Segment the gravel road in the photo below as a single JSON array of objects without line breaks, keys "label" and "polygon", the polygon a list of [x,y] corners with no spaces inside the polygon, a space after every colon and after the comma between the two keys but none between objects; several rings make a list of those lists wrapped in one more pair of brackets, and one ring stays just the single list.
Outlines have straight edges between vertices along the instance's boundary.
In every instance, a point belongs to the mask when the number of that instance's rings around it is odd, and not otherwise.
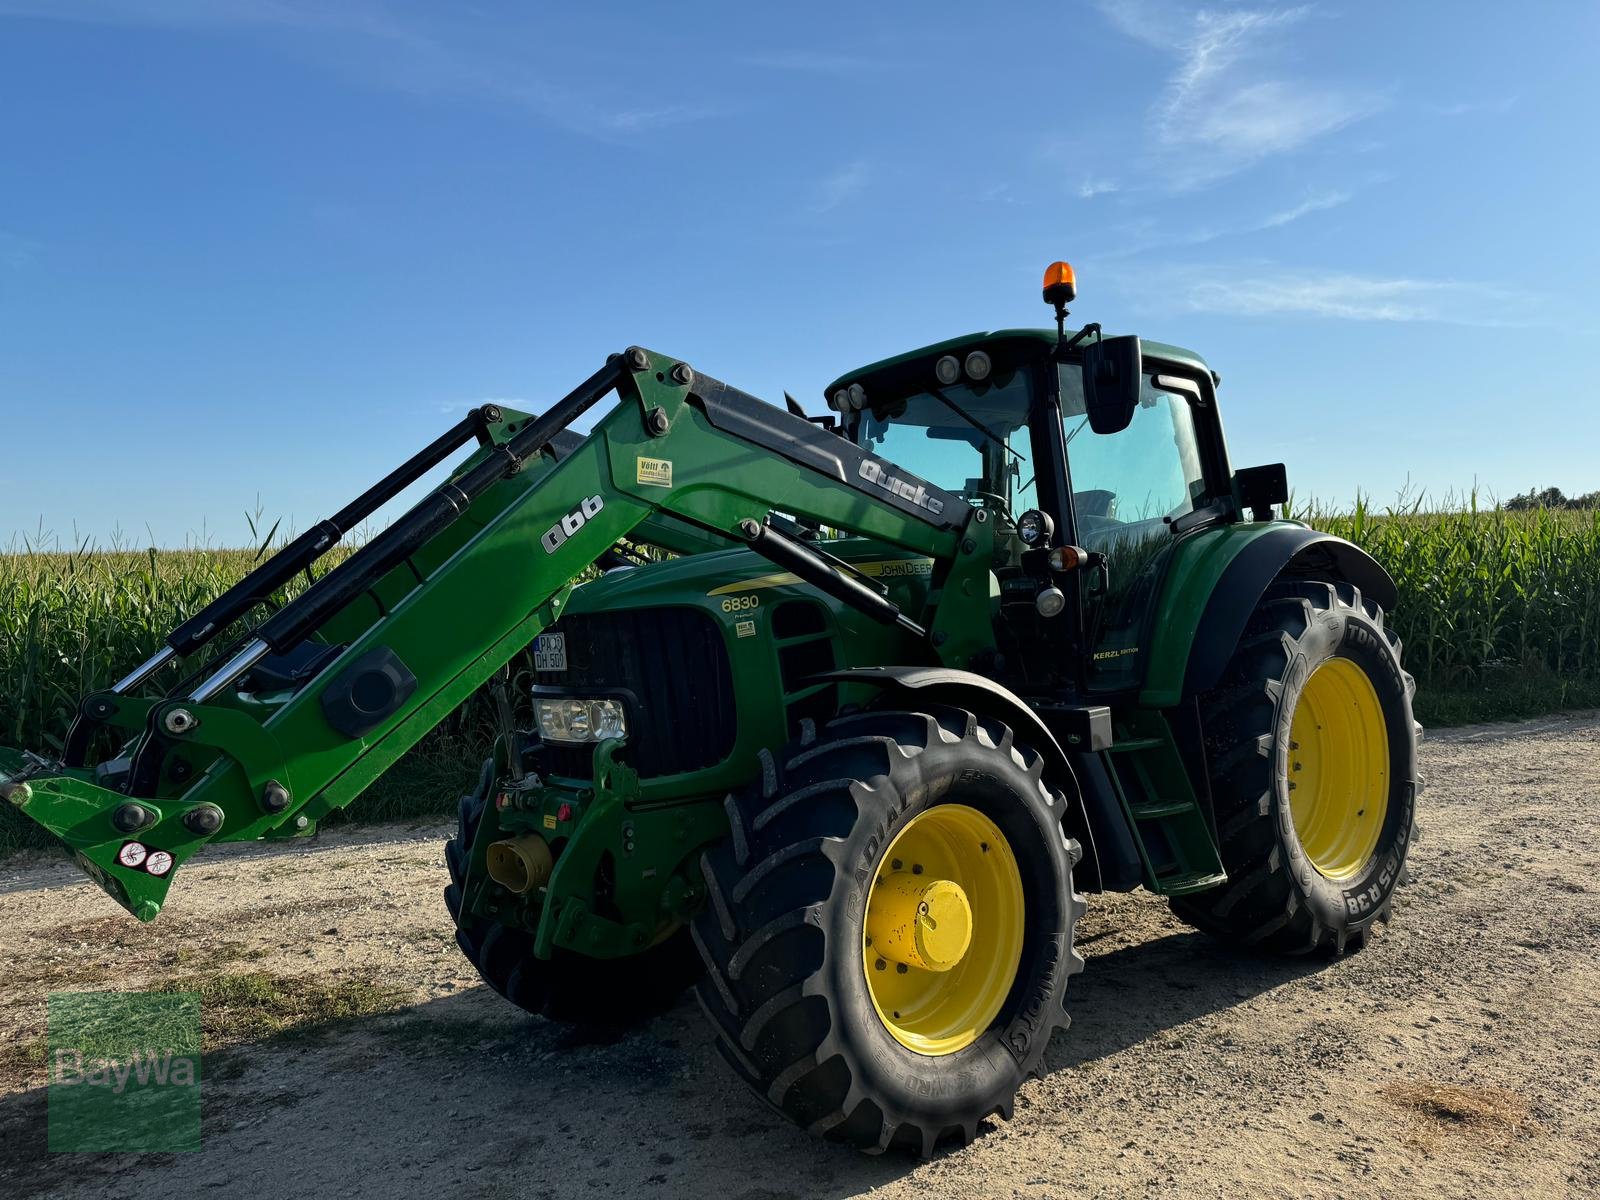
[{"label": "gravel road", "polygon": [[[972,1146],[925,1163],[894,1156],[872,1159],[807,1139],[757,1103],[721,1064],[691,999],[638,1032],[600,1037],[525,1017],[483,988],[456,952],[441,901],[443,826],[335,831],[304,845],[223,847],[185,869],[166,913],[142,928],[60,861],[9,859],[0,874],[0,1195],[150,1195],[714,1197],[729,1200],[859,1196],[1585,1196],[1600,1192],[1600,719],[1592,715],[1434,733],[1423,748],[1422,834],[1391,925],[1362,953],[1340,961],[1265,961],[1231,952],[1180,925],[1149,895],[1094,898],[1080,932],[1088,969],[1070,985],[1074,1027],[1051,1045],[1048,1076],[1025,1087],[1011,1123],[997,1122]],[[43,1065],[44,994],[70,988],[134,988],[177,979],[209,980],[221,999],[207,1010],[208,1035],[224,1048],[206,1058],[203,1151],[178,1155],[46,1155]]]}]

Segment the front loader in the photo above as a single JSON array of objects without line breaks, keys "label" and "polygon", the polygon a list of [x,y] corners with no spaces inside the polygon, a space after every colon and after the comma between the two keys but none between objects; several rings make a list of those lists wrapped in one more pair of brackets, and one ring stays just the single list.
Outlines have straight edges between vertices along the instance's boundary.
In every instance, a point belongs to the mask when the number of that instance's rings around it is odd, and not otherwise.
[{"label": "front loader", "polygon": [[[147,662],[82,702],[60,759],[0,749],[0,795],[59,837],[93,881],[142,921],[157,917],[177,869],[210,842],[310,835],[479,687],[495,690],[501,733],[447,847],[447,903],[460,946],[490,986],[527,1011],[564,1021],[638,1021],[693,987],[734,1072],[802,1127],[867,1150],[966,1142],[1038,1072],[1064,1009],[1083,892],[1147,889],[1201,930],[1275,954],[1346,953],[1386,918],[1414,830],[1417,736],[1399,644],[1383,621],[1395,587],[1380,566],[1352,544],[1272,515],[1287,494],[1282,466],[1234,470],[1217,413],[1217,376],[1191,351],[1065,325],[1072,269],[1055,263],[1044,280],[1057,328],[967,335],[869,365],[830,384],[826,418],[769,406],[670,357],[631,347],[538,417],[486,405],[185,622]],[[283,589],[380,505],[469,445],[464,462],[405,515],[282,604]],[[607,400],[611,408],[584,437],[569,426]]]}]

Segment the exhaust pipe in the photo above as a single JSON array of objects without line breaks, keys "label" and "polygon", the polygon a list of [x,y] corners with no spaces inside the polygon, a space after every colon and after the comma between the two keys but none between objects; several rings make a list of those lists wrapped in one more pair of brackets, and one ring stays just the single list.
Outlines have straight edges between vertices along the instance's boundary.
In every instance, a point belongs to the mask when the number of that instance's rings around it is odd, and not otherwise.
[{"label": "exhaust pipe", "polygon": [[550,876],[553,861],[549,847],[543,838],[534,833],[492,843],[486,851],[486,868],[492,880],[516,894],[523,894],[543,885]]}]

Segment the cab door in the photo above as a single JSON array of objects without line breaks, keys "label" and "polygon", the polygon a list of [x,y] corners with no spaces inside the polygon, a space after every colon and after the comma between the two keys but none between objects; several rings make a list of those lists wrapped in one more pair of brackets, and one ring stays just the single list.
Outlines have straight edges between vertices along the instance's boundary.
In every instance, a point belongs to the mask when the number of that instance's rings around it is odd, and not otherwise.
[{"label": "cab door", "polygon": [[1127,428],[1115,434],[1096,434],[1088,425],[1078,364],[1060,364],[1060,400],[1075,544],[1103,556],[1103,569],[1076,571],[1083,645],[1087,652],[1084,685],[1092,692],[1121,692],[1139,687],[1144,675],[1142,656],[1149,643],[1149,622],[1176,536],[1194,520],[1184,521],[1211,501],[1193,397],[1158,386],[1156,373],[1144,374],[1139,402]]}]

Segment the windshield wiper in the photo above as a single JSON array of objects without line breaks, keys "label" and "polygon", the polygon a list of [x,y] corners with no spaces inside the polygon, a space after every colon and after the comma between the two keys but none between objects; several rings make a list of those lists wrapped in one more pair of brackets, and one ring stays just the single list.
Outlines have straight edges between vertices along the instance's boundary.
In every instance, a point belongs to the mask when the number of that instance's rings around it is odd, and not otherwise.
[{"label": "windshield wiper", "polygon": [[1027,461],[1025,457],[1015,450],[1004,440],[985,427],[936,387],[929,387],[929,394],[938,400],[974,429],[1021,462]]}]

